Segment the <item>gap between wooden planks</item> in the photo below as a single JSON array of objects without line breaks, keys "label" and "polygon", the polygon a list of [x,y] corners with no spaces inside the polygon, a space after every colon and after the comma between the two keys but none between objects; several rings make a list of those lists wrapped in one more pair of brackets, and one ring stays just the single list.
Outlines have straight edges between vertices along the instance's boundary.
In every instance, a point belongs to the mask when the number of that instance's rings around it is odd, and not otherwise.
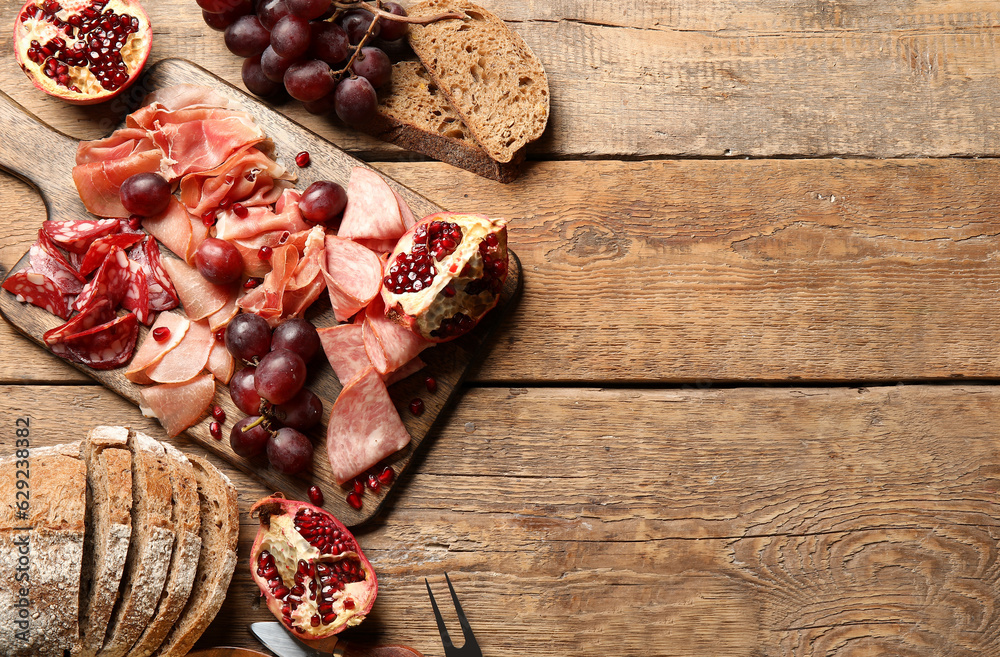
[{"label": "gap between wooden planks", "polygon": [[[524,265],[525,292],[471,382],[495,384],[658,384],[772,381],[874,381],[1000,378],[1000,267],[1000,161],[923,159],[919,160],[782,160],[535,163],[518,183],[502,186],[439,163],[379,163],[384,172],[444,207],[511,218],[511,244]],[[9,268],[29,247],[45,213],[29,188],[4,175],[0,203],[10,211],[0,230],[0,264]],[[0,381],[81,381],[81,376],[2,326],[0,348],[24,355],[19,361],[0,363]]]},{"label": "gap between wooden planks", "polygon": [[[997,545],[1000,538],[1000,452],[993,427],[1000,408],[1000,390],[990,385],[786,389],[646,390],[473,389],[467,393],[384,512],[358,535],[380,578],[380,596],[371,618],[350,637],[408,644],[431,656],[441,652],[422,580],[426,576],[441,593],[442,572],[450,572],[485,654],[525,654],[545,656],[623,654],[751,656],[778,654],[828,654],[985,655],[1000,652],[1000,562]],[[5,427],[24,414],[32,417],[32,441],[37,446],[76,439],[96,422],[130,423],[162,435],[129,404],[103,389],[10,386],[0,416]],[[202,645],[254,645],[245,625],[270,617],[259,605],[244,562],[256,529],[246,513],[261,488],[234,471],[242,510],[241,559],[227,602]],[[2,435],[0,450],[11,450],[12,436]],[[199,448],[179,441],[186,452]]]}]

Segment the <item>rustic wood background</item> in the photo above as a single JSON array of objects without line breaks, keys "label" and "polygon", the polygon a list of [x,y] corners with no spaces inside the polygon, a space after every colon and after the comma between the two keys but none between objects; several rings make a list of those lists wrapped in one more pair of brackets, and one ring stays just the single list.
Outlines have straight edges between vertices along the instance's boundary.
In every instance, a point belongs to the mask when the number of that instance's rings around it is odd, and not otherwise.
[{"label": "rustic wood background", "polygon": [[[508,654],[554,656],[1000,655],[1000,511],[998,267],[1000,138],[997,125],[999,1],[874,1],[626,0],[622,2],[480,0],[521,33],[550,73],[551,123],[519,181],[505,186],[390,148],[288,104],[277,108],[445,208],[485,212],[513,219],[511,241],[525,268],[525,294],[443,426],[380,514],[358,534],[381,577],[374,615],[349,638],[408,643],[430,657],[443,655],[423,582],[446,597],[442,573],[451,575],[486,657]],[[155,429],[135,408],[0,325],[1,451],[12,448],[14,418],[31,415],[35,445],[75,439],[97,422],[117,422]],[[153,60],[181,55],[238,84],[240,63],[202,22],[194,0],[148,0],[156,31]],[[43,97],[27,83],[5,47],[0,58],[0,88],[52,125],[78,138],[103,135],[119,120],[120,107],[74,108]],[[45,210],[30,186],[0,174],[0,266],[11,267],[33,240]],[[242,565],[221,615],[200,645],[258,646],[245,629],[249,621],[269,619]],[[267,491],[235,470],[243,510]],[[0,26],[8,30],[20,1],[0,8]],[[240,548],[246,556],[255,530],[245,515]]]}]

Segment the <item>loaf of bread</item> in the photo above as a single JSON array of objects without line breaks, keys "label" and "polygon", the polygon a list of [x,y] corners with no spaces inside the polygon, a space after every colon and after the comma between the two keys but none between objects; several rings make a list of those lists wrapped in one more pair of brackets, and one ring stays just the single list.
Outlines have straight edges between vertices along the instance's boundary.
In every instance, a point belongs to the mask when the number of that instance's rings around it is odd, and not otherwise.
[{"label": "loaf of bread", "polygon": [[495,15],[466,0],[425,0],[407,9],[411,17],[429,17],[448,12],[461,12],[466,18],[448,19],[410,26],[408,40],[436,86],[446,97],[474,138],[492,159],[500,163],[511,163],[525,145],[539,138],[545,130],[549,113],[549,91],[547,77],[541,63],[520,36]]}]

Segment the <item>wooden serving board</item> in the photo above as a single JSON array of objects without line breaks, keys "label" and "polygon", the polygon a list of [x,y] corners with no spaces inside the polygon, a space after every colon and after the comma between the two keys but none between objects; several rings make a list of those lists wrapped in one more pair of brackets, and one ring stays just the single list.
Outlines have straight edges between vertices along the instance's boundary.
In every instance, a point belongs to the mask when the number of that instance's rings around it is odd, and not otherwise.
[{"label": "wooden serving board", "polygon": [[[277,491],[282,491],[290,498],[307,499],[307,488],[315,484],[323,490],[326,508],[351,527],[370,519],[377,512],[440,417],[459,392],[462,380],[483,350],[500,319],[515,302],[521,287],[521,265],[515,254],[511,253],[510,273],[498,305],[472,333],[457,340],[430,348],[420,355],[428,366],[421,372],[390,387],[390,393],[412,438],[408,447],[386,460],[396,473],[394,481],[376,492],[367,489],[362,509],[356,510],[346,503],[347,490],[334,484],[325,447],[326,426],[330,411],[342,387],[329,365],[319,356],[311,365],[307,386],[324,401],[324,421],[309,434],[316,448],[311,471],[299,476],[286,476],[271,469],[264,455],[248,461],[231,451],[228,439],[230,428],[245,415],[233,404],[227,387],[218,383],[214,402],[226,411],[222,441],[210,437],[211,414],[182,434]],[[252,115],[274,144],[276,159],[299,176],[296,186],[300,190],[317,180],[332,180],[346,186],[352,167],[366,165],[310,131],[200,67],[184,60],[171,59],[158,62],[128,91],[129,97],[122,106],[123,114],[136,108],[150,91],[186,82],[213,87],[233,99]],[[90,216],[81,202],[71,176],[78,140],[53,130],[0,91],[0,166],[35,186],[43,198],[50,220],[80,219]],[[0,290],[0,313],[19,331],[44,348],[43,332],[61,324],[62,320],[35,306],[18,302],[13,294]],[[74,363],[77,368],[138,406],[141,387],[125,379],[124,368],[102,372]],[[418,218],[441,209],[409,189],[383,176],[402,195]],[[337,324],[325,293],[306,315],[318,328]],[[408,411],[409,401],[418,396],[425,402],[425,411],[419,418]],[[295,154],[308,150],[312,163],[302,170],[294,164]],[[426,374],[437,379],[437,392],[428,394],[424,382]],[[27,253],[7,275],[28,266]],[[104,422],[115,425],[119,420],[110,416]],[[141,327],[140,344],[149,329]]]}]

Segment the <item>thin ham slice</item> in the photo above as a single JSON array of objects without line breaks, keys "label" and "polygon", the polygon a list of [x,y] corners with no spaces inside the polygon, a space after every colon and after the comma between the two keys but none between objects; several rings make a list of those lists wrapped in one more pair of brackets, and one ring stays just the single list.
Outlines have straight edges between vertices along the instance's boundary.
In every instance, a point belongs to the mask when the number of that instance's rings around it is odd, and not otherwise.
[{"label": "thin ham slice", "polygon": [[382,374],[388,374],[398,369],[417,356],[420,352],[434,344],[406,328],[397,324],[386,317],[381,297],[377,297],[366,309],[364,340],[369,357],[377,370]]},{"label": "thin ham slice", "polygon": [[362,239],[354,239],[353,241],[365,247],[379,255],[392,253],[399,240],[384,240]]},{"label": "thin ham slice", "polygon": [[193,221],[185,206],[172,197],[166,210],[158,215],[143,220],[143,228],[176,255],[186,261],[192,240],[192,231]]},{"label": "thin ham slice", "polygon": [[361,167],[355,167],[351,173],[347,190],[348,199],[338,233],[340,237],[351,239],[398,240],[406,230],[396,197],[391,187],[374,171]]},{"label": "thin ham slice", "polygon": [[388,387],[405,379],[426,367],[426,363],[418,357],[416,357],[395,371],[382,377]]},{"label": "thin ham slice", "polygon": [[223,342],[215,341],[213,345],[208,358],[207,368],[217,380],[224,384],[228,384],[234,372],[235,366],[235,361]]},{"label": "thin ham slice", "polygon": [[191,426],[204,416],[215,394],[215,383],[211,373],[198,376],[188,382],[153,385],[139,391],[144,406],[156,416],[170,438],[176,436]]},{"label": "thin ham slice", "polygon": [[396,199],[404,226],[407,230],[417,223],[417,222],[410,208],[404,198],[393,188],[393,193]]},{"label": "thin ham slice", "polygon": [[293,190],[285,190],[279,198],[273,211],[268,206],[259,206],[247,208],[248,216],[240,218],[230,209],[219,213],[216,225],[216,238],[227,240],[243,240],[252,238],[261,233],[276,231],[286,231],[293,234],[313,228],[302,217],[298,209],[299,193]]},{"label": "thin ham slice", "polygon": [[311,283],[304,287],[293,290],[286,290],[283,296],[282,303],[282,319],[293,317],[299,317],[303,316],[307,308],[318,299],[326,288],[326,280],[321,276],[317,276]]},{"label": "thin ham slice", "polygon": [[183,83],[165,87],[152,92],[144,98],[143,105],[157,103],[169,110],[175,110],[187,107],[229,107],[230,99],[226,96],[206,86]]},{"label": "thin ham slice", "polygon": [[234,289],[229,300],[221,309],[208,316],[209,327],[214,332],[226,327],[239,311],[237,290]]},{"label": "thin ham slice", "polygon": [[[146,368],[156,365],[173,349],[179,344],[189,330],[191,323],[189,319],[178,313],[165,311],[160,313],[134,357],[126,370],[125,375],[129,380],[138,383],[147,383],[151,382],[145,374]],[[152,332],[159,328],[166,328],[169,332],[169,336],[162,342],[155,340],[152,336]]]},{"label": "thin ham slice", "polygon": [[[219,166],[235,153],[246,146],[262,142],[266,138],[263,132],[246,113],[209,109],[181,109],[171,113],[175,115],[168,120],[177,122],[161,123],[151,134],[151,138],[163,153],[169,165],[159,170],[170,182],[189,174],[211,170]],[[194,118],[194,113],[207,113],[206,118]],[[164,120],[163,112],[159,112],[156,120]]]},{"label": "thin ham slice", "polygon": [[252,145],[235,154],[220,166],[210,171],[185,176],[180,183],[180,199],[193,215],[202,216],[205,212],[221,207],[224,201],[241,203],[244,207],[274,204],[295,177],[279,163],[273,160]]},{"label": "thin ham slice", "polygon": [[207,365],[210,351],[215,343],[214,336],[210,330],[206,321],[192,321],[188,330],[178,344],[163,355],[159,362],[146,368],[145,373],[148,378],[157,383],[179,383],[190,380],[200,373]]},{"label": "thin ham slice", "polygon": [[272,249],[289,244],[294,245],[301,250],[304,246],[306,237],[310,231],[304,230],[294,234],[286,230],[276,230],[259,234],[247,239],[234,239],[230,241],[240,253],[244,262],[244,274],[253,277],[264,277],[272,268],[270,259],[266,260],[260,258],[259,251],[260,247],[267,246]]},{"label": "thin ham slice", "polygon": [[194,321],[203,319],[223,308],[230,299],[234,286],[222,286],[211,283],[204,278],[197,270],[180,260],[168,257],[162,260],[162,265],[176,289],[181,302],[188,317]]},{"label": "thin ham slice", "polygon": [[389,395],[383,380],[373,368],[368,367],[345,385],[334,404],[328,425],[327,442],[328,455],[335,481],[340,485],[350,480],[388,456],[406,447],[410,441],[410,437]]},{"label": "thin ham slice", "polygon": [[100,217],[127,218],[130,214],[121,203],[119,195],[120,187],[125,180],[135,174],[161,171],[162,155],[161,150],[155,147],[149,150],[136,151],[122,158],[88,162],[73,167],[72,176],[80,197],[88,211]]},{"label": "thin ham slice", "polygon": [[327,234],[325,241],[325,258],[322,269],[336,319],[342,322],[347,320],[375,299],[381,289],[383,268],[381,261],[377,255],[370,250],[350,240]]},{"label": "thin ham slice", "polygon": [[372,366],[366,352],[362,336],[362,326],[354,324],[342,324],[334,326],[317,329],[323,349],[334,372],[341,384],[345,385],[366,369]]}]

